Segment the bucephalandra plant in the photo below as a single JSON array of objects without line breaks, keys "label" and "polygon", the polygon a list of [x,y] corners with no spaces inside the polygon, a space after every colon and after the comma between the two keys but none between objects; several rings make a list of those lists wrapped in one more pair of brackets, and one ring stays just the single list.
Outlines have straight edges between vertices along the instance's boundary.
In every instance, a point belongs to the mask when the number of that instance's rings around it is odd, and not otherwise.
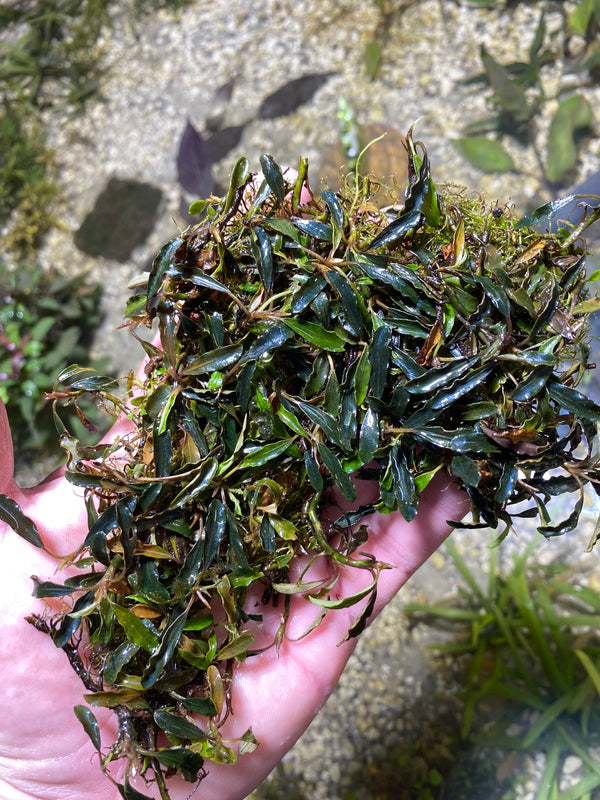
[{"label": "bucephalandra plant", "polygon": [[[86,494],[90,530],[79,548],[63,561],[79,571],[62,584],[35,579],[36,597],[58,598],[47,615],[29,620],[62,648],[85,685],[87,704],[112,708],[118,718],[119,736],[101,763],[127,758],[122,796],[139,799],[128,778],[141,772],[169,798],[165,777],[177,772],[191,782],[204,776],[207,761],[233,763],[237,752],[220,735],[220,725],[231,709],[230,680],[235,665],[256,653],[249,624],[260,623],[260,613],[249,615],[245,602],[251,590],[266,606],[278,602],[283,618],[272,647],[284,638],[292,594],[301,593],[326,612],[369,598],[347,636],[359,635],[372,611],[381,564],[360,549],[366,539],[360,521],[371,513],[399,510],[409,522],[417,512],[420,494],[437,472],[445,472],[463,486],[471,501],[473,526],[498,526],[501,539],[516,517],[539,515],[539,530],[548,537],[576,527],[586,485],[598,486],[597,426],[600,408],[575,388],[590,366],[587,318],[600,304],[588,294],[582,233],[595,211],[576,229],[543,234],[537,226],[566,201],[558,201],[517,222],[507,206],[487,206],[482,198],[453,187],[434,187],[425,150],[408,135],[409,186],[394,209],[380,211],[373,198],[378,183],[357,173],[340,192],[312,192],[304,158],[297,174],[282,170],[270,156],[261,156],[262,176],[250,173],[247,159],[237,161],[226,197],[197,201],[190,213],[204,213],[203,221],[166,244],[157,256],[140,292],[127,301],[126,318],[133,334],[156,325],[161,346],[138,338],[147,356],[143,377],[130,375],[125,387],[76,365],[62,373],[53,395],[59,427],[60,402],[75,405],[84,394],[130,420],[129,430],[108,443],[85,447],[61,427],[69,481]],[[368,570],[373,579],[353,597],[333,598],[336,577],[319,582],[290,578],[289,566],[296,555],[326,556],[335,566]],[[349,502],[355,499],[354,474],[378,483],[378,498],[354,512],[342,513],[324,530],[320,515],[335,491]],[[35,528],[6,497],[0,505],[1,516],[34,545],[43,546]],[[546,507],[549,497],[573,492],[573,509],[564,520],[551,520]],[[82,703],[75,712],[100,751],[97,721],[91,709]],[[250,730],[238,744],[238,755],[257,746]]]}]

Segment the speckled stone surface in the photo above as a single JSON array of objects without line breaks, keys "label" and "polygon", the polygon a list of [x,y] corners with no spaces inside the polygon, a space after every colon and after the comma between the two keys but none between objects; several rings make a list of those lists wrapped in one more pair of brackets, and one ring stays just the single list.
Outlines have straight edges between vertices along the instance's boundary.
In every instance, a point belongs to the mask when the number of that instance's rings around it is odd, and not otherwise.
[{"label": "speckled stone surface", "polygon": [[[136,365],[140,354],[123,331],[116,331],[131,278],[143,269],[163,242],[178,232],[181,196],[175,165],[179,141],[188,119],[207,137],[216,129],[240,128],[241,140],[214,169],[217,182],[223,184],[236,157],[246,155],[257,170],[260,153],[269,152],[281,163],[296,164],[301,154],[309,158],[314,181],[323,160],[337,142],[337,106],[340,95],[355,108],[359,123],[404,132],[418,120],[415,133],[427,146],[435,179],[476,187],[494,200],[526,208],[537,198],[549,199],[538,179],[534,149],[511,145],[524,172],[485,177],[463,159],[449,141],[461,135],[465,125],[491,113],[481,89],[463,81],[481,70],[480,47],[484,43],[501,63],[525,57],[537,26],[541,5],[534,2],[483,9],[448,0],[391,1],[381,68],[374,82],[367,77],[363,53],[381,21],[374,0],[198,0],[176,14],[164,9],[134,21],[126,9],[114,10],[114,28],[102,43],[108,71],[99,97],[89,103],[85,114],[71,118],[49,117],[50,143],[56,150],[65,197],[61,228],[52,232],[41,253],[42,261],[73,272],[87,269],[104,283],[106,319],[96,348],[118,352],[117,369],[124,373]],[[435,601],[456,591],[457,575],[443,550],[435,555],[364,634],[333,696],[283,763],[277,778],[255,795],[320,800],[367,800],[418,797],[409,786],[394,785],[388,766],[395,747],[434,734],[441,743],[460,718],[453,670],[434,667],[418,631],[410,632],[403,605],[410,600]],[[157,187],[161,198],[153,229],[126,261],[85,254],[76,248],[75,235],[110,180],[141,182]],[[293,78],[332,72],[308,102],[281,116],[266,120],[256,118],[263,100]],[[596,555],[584,557],[586,525],[567,543],[541,543],[540,558],[566,558],[566,552],[582,554],[582,571],[600,586]],[[489,533],[478,531],[456,535],[459,546],[472,567],[484,575]],[[597,141],[587,146],[574,183],[600,167]],[[532,764],[519,798],[533,798],[544,760]],[[536,146],[542,147],[553,109],[551,103],[539,120]],[[550,35],[562,21],[553,9],[545,17]],[[560,72],[550,70],[543,76],[550,94],[556,85]],[[531,533],[523,529],[511,544],[519,549]],[[589,100],[598,109],[598,89],[588,89]],[[568,768],[575,775],[579,764],[569,762]],[[379,780],[386,763],[387,784]],[[507,544],[502,558],[510,558]]]}]

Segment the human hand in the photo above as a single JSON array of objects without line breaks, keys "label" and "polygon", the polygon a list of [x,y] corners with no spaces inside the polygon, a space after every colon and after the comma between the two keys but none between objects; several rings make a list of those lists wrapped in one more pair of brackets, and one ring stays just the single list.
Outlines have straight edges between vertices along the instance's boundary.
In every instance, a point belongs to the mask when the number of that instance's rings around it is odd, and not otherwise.
[{"label": "human hand", "polygon": [[[0,657],[2,724],[0,728],[0,797],[4,800],[114,800],[121,796],[117,788],[103,776],[96,751],[73,712],[73,706],[82,703],[83,685],[69,665],[64,653],[24,619],[29,615],[44,613],[45,602],[32,596],[31,574],[52,580],[58,563],[44,551],[33,547],[0,522]],[[293,600],[287,634],[277,654],[274,647],[235,667],[232,689],[232,713],[221,730],[224,738],[236,739],[251,726],[260,745],[254,753],[242,756],[236,765],[209,765],[209,773],[193,796],[198,800],[215,796],[223,800],[243,799],[275,766],[310,723],[334,688],[357,640],[341,642],[363,606],[330,611],[320,625],[302,640],[291,641],[308,629],[319,609],[298,595]],[[462,493],[446,479],[437,476],[421,496],[418,516],[408,524],[399,513],[366,517],[370,537],[362,549],[394,567],[380,573],[374,617],[450,532],[445,520],[460,517],[467,509]],[[86,511],[82,498],[59,472],[35,488],[22,491],[13,480],[13,455],[5,409],[0,403],[0,492],[13,498],[38,527],[47,550],[61,554],[76,550],[87,532]],[[352,595],[364,586],[366,570],[344,569],[336,587],[336,596]],[[105,749],[113,741],[117,727],[112,711],[95,708]],[[282,614],[272,607],[264,608],[261,636],[272,639],[280,625]],[[167,781],[172,800],[185,800],[194,788],[179,778]],[[367,504],[376,488],[368,481],[357,482],[357,504]],[[310,580],[325,577],[331,565],[322,557],[303,578]],[[139,780],[135,785],[145,795],[159,796]]]}]

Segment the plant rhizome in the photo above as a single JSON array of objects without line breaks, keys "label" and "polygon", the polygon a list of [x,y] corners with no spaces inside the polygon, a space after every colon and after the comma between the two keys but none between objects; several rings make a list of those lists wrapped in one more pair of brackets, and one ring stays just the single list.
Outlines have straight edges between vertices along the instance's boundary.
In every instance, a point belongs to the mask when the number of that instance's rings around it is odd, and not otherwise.
[{"label": "plant rhizome", "polygon": [[[587,482],[596,490],[600,477],[596,441],[600,407],[575,388],[590,366],[587,318],[600,305],[586,286],[584,230],[596,211],[577,229],[543,233],[538,225],[560,206],[560,200],[519,221],[506,206],[488,207],[481,197],[453,187],[434,187],[425,150],[408,135],[409,183],[395,210],[381,211],[376,203],[377,181],[357,175],[339,193],[310,191],[305,159],[296,175],[282,170],[270,156],[261,156],[262,175],[254,176],[244,158],[234,167],[227,196],[195,202],[191,213],[204,213],[203,221],[166,244],[155,258],[143,291],[128,299],[126,314],[133,336],[155,325],[161,346],[140,339],[147,356],[143,379],[131,375],[123,391],[101,376],[74,366],[63,373],[54,393],[57,409],[88,394],[131,420],[131,430],[110,444],[84,446],[64,430],[68,480],[86,492],[91,527],[79,549],[65,562],[80,569],[63,584],[36,581],[37,597],[58,597],[47,617],[32,621],[51,636],[85,680],[88,704],[113,708],[119,718],[120,735],[102,762],[128,758],[124,796],[130,791],[129,776],[141,772],[168,797],[165,778],[177,771],[192,782],[203,776],[206,761],[231,762],[238,756],[219,731],[230,705],[228,689],[234,665],[255,653],[244,599],[258,588],[265,604],[279,601],[283,622],[277,638],[283,638],[291,595],[300,592],[331,614],[337,605],[371,597],[348,635],[360,634],[371,611],[381,564],[357,549],[364,544],[364,517],[399,510],[408,521],[416,516],[420,493],[438,471],[463,485],[472,505],[471,526],[496,526],[502,539],[516,516],[539,516],[539,531],[549,537],[576,527]],[[333,580],[316,585],[289,579],[289,564],[297,554],[328,557],[335,567],[346,565],[372,572],[370,587],[355,598],[331,599]],[[333,486],[348,501],[355,500],[354,473],[379,483],[378,499],[333,521],[334,540],[324,532],[319,516]],[[573,493],[573,509],[559,522],[548,517],[547,500],[562,493]],[[99,737],[93,712],[82,704],[75,711],[99,749]],[[257,746],[249,731],[239,746],[241,753]]]}]

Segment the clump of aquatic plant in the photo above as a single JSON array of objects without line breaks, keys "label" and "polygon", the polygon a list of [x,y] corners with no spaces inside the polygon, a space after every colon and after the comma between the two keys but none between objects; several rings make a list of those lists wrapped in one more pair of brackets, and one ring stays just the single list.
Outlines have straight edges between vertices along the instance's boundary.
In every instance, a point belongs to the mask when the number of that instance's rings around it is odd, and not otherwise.
[{"label": "clump of aquatic plant", "polygon": [[[586,317],[598,306],[585,285],[585,246],[580,236],[591,215],[576,229],[543,234],[537,226],[561,205],[558,201],[523,220],[463,189],[433,186],[426,151],[408,135],[409,182],[396,207],[384,212],[377,205],[378,182],[357,173],[340,192],[311,190],[304,158],[296,174],[282,169],[268,154],[261,157],[262,175],[251,174],[246,158],[235,164],[226,196],[196,201],[189,211],[203,220],[165,244],[125,309],[127,322],[148,356],[142,378],[132,373],[124,386],[76,365],[62,372],[53,394],[59,428],[62,403],[77,406],[83,397],[94,396],[102,407],[129,418],[131,429],[111,442],[85,447],[63,427],[62,441],[68,455],[66,478],[86,496],[90,524],[86,538],[66,562],[81,569],[63,584],[36,580],[37,597],[64,597],[63,610],[30,620],[63,649],[85,684],[88,705],[114,708],[121,733],[102,764],[126,757],[124,797],[133,797],[128,776],[142,772],[168,798],[167,777],[176,771],[192,782],[203,776],[208,761],[231,762],[238,756],[219,731],[232,701],[227,690],[237,662],[253,657],[253,639],[245,606],[249,591],[258,591],[265,606],[278,601],[283,617],[273,647],[284,637],[292,594],[301,593],[327,613],[365,598],[369,601],[347,635],[360,634],[372,611],[381,564],[359,549],[366,542],[363,521],[370,513],[399,511],[409,521],[417,514],[419,496],[436,473],[445,473],[464,487],[472,506],[471,526],[498,526],[501,539],[516,517],[538,515],[540,533],[551,537],[576,526],[587,482],[596,488],[599,477],[596,442],[600,408],[575,388],[590,365]],[[337,575],[317,583],[289,577],[291,560],[301,554],[327,557],[335,568],[368,570],[373,580],[356,597],[332,597]],[[354,474],[378,483],[377,498],[353,512],[340,513],[325,532],[320,517],[334,490],[349,502],[355,500]],[[4,518],[34,545],[43,546],[35,528],[7,498],[0,507]],[[547,499],[566,492],[577,498],[566,519],[549,519]],[[100,742],[93,710],[81,704],[75,711],[99,750]],[[139,333],[155,326],[161,343],[148,343]],[[241,754],[257,746],[249,730],[239,745]]]}]

